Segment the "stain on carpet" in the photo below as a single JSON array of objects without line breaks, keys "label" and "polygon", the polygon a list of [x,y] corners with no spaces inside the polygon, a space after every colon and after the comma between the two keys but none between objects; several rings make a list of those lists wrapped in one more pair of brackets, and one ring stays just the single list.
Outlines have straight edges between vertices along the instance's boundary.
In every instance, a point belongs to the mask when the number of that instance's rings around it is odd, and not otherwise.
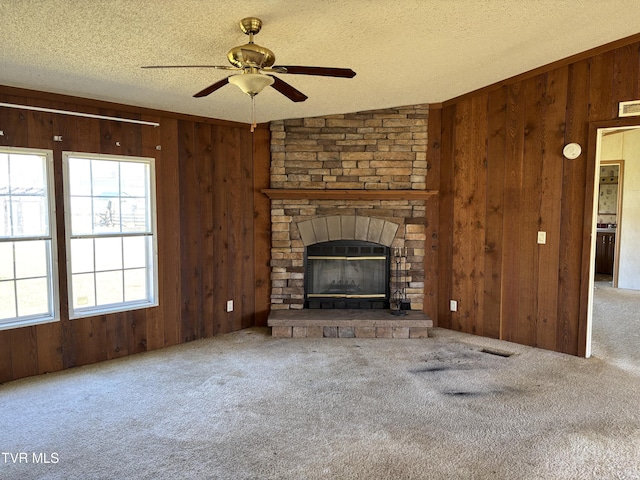
[{"label": "stain on carpet", "polygon": [[501,357],[507,358],[512,357],[513,353],[505,351],[489,348],[484,348],[480,350],[481,353],[485,353]]},{"label": "stain on carpet", "polygon": [[478,368],[472,365],[438,365],[436,366],[430,366],[412,369],[408,370],[409,372],[414,374],[427,373],[436,373],[448,371],[465,371],[472,370]]}]

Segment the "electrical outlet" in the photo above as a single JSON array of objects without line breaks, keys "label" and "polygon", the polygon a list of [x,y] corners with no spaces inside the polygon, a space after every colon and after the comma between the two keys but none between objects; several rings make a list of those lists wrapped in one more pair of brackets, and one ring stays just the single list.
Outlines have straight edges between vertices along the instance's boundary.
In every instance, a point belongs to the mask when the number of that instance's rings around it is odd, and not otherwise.
[{"label": "electrical outlet", "polygon": [[537,242],[539,244],[546,244],[546,231],[538,231]]},{"label": "electrical outlet", "polygon": [[457,310],[457,301],[455,300],[450,300],[450,311],[452,312],[456,312]]},{"label": "electrical outlet", "polygon": [[234,301],[232,300],[228,300],[226,304],[226,312],[232,312],[234,309]]}]

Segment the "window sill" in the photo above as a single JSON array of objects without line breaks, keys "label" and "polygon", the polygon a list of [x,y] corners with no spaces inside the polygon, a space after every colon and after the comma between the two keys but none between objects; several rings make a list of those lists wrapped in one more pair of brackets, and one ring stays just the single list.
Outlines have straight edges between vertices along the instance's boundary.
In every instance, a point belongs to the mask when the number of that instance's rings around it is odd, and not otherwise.
[{"label": "window sill", "polygon": [[8,321],[6,322],[0,321],[0,331],[13,329],[18,328],[38,325],[57,322],[60,320],[59,318],[48,317],[44,318],[23,320]]}]

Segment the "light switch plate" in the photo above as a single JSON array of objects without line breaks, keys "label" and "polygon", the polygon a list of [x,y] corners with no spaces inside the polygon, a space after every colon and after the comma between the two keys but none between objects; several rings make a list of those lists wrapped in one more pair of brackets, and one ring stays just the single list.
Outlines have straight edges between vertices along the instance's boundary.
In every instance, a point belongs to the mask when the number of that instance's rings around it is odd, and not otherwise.
[{"label": "light switch plate", "polygon": [[226,306],[226,312],[232,312],[234,308],[234,301],[232,300],[228,300]]},{"label": "light switch plate", "polygon": [[455,300],[450,300],[450,311],[452,312],[456,312],[457,310],[457,301]]},{"label": "light switch plate", "polygon": [[540,244],[546,244],[546,232],[544,231],[539,231],[538,234],[537,239],[537,243]]}]

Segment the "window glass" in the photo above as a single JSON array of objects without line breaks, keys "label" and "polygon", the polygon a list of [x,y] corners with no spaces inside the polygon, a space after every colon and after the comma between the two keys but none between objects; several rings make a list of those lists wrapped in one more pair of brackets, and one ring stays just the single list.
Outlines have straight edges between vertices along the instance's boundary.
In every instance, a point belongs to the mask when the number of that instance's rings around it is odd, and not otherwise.
[{"label": "window glass", "polygon": [[157,271],[155,221],[154,159],[149,158],[71,153],[66,152],[63,157],[68,196],[66,200],[69,213],[67,230],[68,240],[70,312],[72,318],[146,307],[157,305]]},{"label": "window glass", "polygon": [[49,222],[53,217],[53,163],[51,151],[18,148],[0,147],[0,329],[13,328],[58,320],[57,273],[55,238],[55,226]]}]

